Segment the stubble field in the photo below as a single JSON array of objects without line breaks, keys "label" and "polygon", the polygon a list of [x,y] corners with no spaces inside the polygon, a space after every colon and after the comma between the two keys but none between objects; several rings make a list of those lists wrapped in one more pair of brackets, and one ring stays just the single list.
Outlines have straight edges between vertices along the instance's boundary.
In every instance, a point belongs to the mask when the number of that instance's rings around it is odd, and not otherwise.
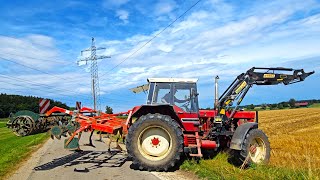
[{"label": "stubble field", "polygon": [[294,169],[299,169],[303,168],[310,169],[320,169],[320,108],[303,108],[299,109],[289,109],[283,110],[263,111],[259,112],[260,118],[260,127],[268,135],[271,145],[271,154],[270,165],[273,165],[283,167],[288,167]]}]

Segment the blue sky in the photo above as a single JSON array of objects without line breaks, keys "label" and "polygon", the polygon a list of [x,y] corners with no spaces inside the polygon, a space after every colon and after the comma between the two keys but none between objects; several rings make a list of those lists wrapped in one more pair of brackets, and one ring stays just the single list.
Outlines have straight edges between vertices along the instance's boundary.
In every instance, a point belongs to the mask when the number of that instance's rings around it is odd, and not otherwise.
[{"label": "blue sky", "polygon": [[106,47],[106,50],[98,51],[99,55],[111,55],[110,59],[99,61],[99,67],[101,98],[101,108],[108,104],[116,111],[124,111],[145,102],[145,94],[133,94],[129,89],[146,83],[147,77],[192,77],[199,78],[198,90],[199,90],[200,107],[212,107],[213,97],[213,76],[220,75],[220,92],[223,92],[236,76],[253,66],[304,68],[307,72],[315,69],[316,73],[304,82],[288,86],[253,87],[242,104],[252,104],[270,103],[289,100],[290,98],[301,99],[319,99],[320,85],[319,81],[320,59],[320,2],[313,0],[244,1],[202,0],[183,17],[129,59],[121,63],[127,57],[144,44],[197,1],[167,0],[155,0],[151,1],[135,0],[66,1],[37,1],[31,0],[26,2],[22,1],[2,1],[0,9],[0,57],[6,59],[0,59],[0,91],[4,93],[36,96],[50,98],[64,102],[71,106],[80,101],[87,106],[92,106],[91,95],[90,74],[86,65],[79,66],[75,63],[80,58],[80,51],[90,46],[91,37],[95,37],[97,47]]}]

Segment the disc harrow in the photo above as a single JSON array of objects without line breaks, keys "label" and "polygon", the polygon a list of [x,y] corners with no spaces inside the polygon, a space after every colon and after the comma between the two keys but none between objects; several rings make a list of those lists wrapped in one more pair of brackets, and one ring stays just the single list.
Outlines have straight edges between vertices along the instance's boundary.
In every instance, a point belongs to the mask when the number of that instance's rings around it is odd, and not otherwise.
[{"label": "disc harrow", "polygon": [[35,134],[48,131],[51,127],[59,124],[63,125],[63,124],[67,125],[68,121],[69,123],[70,116],[66,114],[62,113],[54,113],[49,116],[44,115],[42,114],[38,114],[31,111],[24,110],[22,111],[18,111],[18,112],[14,114],[12,113],[9,118],[9,120],[7,123],[7,127],[12,129],[13,132],[18,136],[25,136],[33,134]]}]

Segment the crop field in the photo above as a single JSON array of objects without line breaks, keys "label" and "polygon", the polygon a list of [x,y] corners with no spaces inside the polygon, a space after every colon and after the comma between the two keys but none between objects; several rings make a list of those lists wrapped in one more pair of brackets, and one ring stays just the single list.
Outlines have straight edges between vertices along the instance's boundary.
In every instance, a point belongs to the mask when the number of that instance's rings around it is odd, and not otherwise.
[{"label": "crop field", "polygon": [[31,153],[39,147],[39,144],[41,144],[50,137],[45,133],[27,136],[25,137],[18,137],[11,132],[6,126],[7,119],[0,119],[0,155],[1,153],[0,160],[0,179],[4,179],[7,174],[8,176],[8,173],[12,172],[18,168],[21,162],[25,161],[30,153]]},{"label": "crop field", "polygon": [[209,160],[201,160],[199,164],[192,161],[186,161],[182,166],[183,169],[192,171],[199,175],[199,177],[211,179],[249,179],[253,178],[266,179],[319,179],[320,175],[320,142],[319,138],[320,134],[320,108],[303,108],[299,109],[292,109],[265,111],[259,111],[259,128],[265,132],[269,138],[271,146],[271,158],[269,164],[265,166],[258,166],[243,170],[236,168],[227,162],[227,155],[222,153],[221,153],[214,158]]},{"label": "crop field", "polygon": [[320,108],[303,108],[301,109],[290,109],[284,110],[264,111],[260,112],[260,128],[265,131],[268,136],[271,143],[271,149],[272,147],[270,164],[272,165],[284,167],[289,167],[293,169],[301,168],[312,169],[320,169],[320,142],[319,138],[320,134]]}]

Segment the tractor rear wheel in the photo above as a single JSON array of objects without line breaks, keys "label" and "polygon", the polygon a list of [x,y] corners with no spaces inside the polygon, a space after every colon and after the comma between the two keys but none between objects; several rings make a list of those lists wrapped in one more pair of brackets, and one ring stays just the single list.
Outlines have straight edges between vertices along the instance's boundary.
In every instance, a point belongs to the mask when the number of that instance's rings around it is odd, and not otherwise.
[{"label": "tractor rear wheel", "polygon": [[235,163],[240,166],[247,167],[251,165],[252,164],[263,164],[268,163],[268,162],[270,158],[270,144],[268,138],[262,130],[258,129],[253,129],[248,132],[244,141],[242,150],[235,150],[233,156]]},{"label": "tractor rear wheel", "polygon": [[183,153],[183,134],[181,128],[178,123],[169,116],[160,114],[149,114],[141,116],[129,129],[128,135],[126,140],[126,144],[129,156],[132,158],[133,164],[137,166],[140,169],[145,169],[151,171],[155,170],[158,171],[166,171],[175,166],[179,162],[181,154]]}]

